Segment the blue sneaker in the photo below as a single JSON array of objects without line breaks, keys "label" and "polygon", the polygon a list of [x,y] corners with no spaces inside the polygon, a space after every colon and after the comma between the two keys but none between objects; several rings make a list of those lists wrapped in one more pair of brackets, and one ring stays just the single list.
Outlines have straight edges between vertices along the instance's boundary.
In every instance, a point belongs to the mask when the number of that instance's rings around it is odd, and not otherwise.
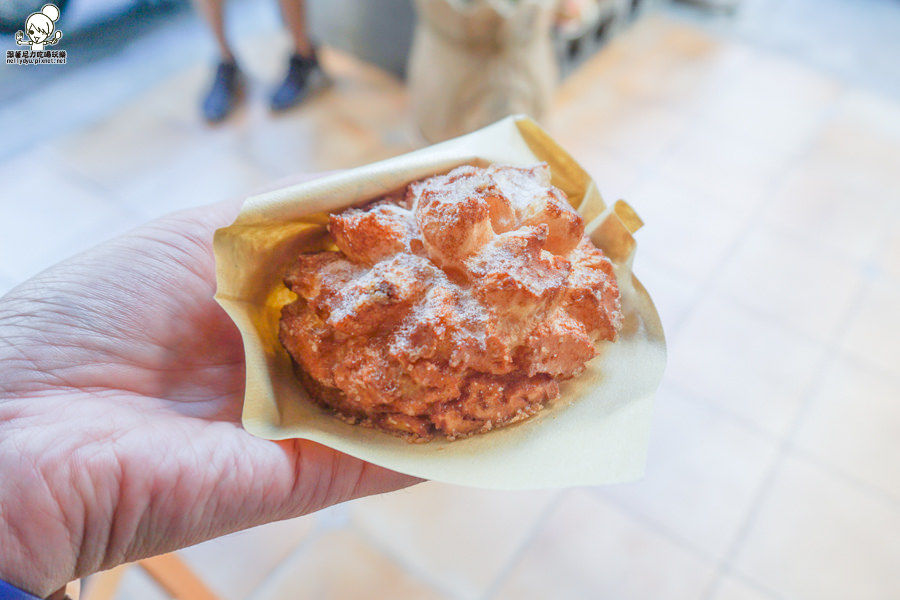
[{"label": "blue sneaker", "polygon": [[271,98],[270,105],[273,111],[285,110],[295,105],[307,97],[310,89],[309,78],[316,70],[321,69],[314,49],[309,57],[297,54],[291,55],[288,72],[284,80],[274,92]]},{"label": "blue sneaker", "polygon": [[205,119],[211,123],[222,121],[238,103],[241,89],[240,73],[235,62],[220,62],[217,67],[214,80],[210,90],[202,103],[202,112]]}]

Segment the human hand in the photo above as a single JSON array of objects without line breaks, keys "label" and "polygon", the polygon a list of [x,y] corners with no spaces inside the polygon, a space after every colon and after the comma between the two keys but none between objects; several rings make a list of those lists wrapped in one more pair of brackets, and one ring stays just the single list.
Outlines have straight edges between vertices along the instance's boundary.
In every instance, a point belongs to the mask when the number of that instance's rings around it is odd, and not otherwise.
[{"label": "human hand", "polygon": [[21,285],[0,300],[0,570],[0,578],[43,598],[76,578],[123,563],[172,550],[255,525],[305,514],[352,498],[398,489],[418,481],[304,440],[273,442],[252,437],[240,425],[244,378],[243,348],[237,329],[214,300],[215,272],[211,243],[214,230],[233,221],[240,205],[225,203],[178,213],[158,220],[57,265]]}]

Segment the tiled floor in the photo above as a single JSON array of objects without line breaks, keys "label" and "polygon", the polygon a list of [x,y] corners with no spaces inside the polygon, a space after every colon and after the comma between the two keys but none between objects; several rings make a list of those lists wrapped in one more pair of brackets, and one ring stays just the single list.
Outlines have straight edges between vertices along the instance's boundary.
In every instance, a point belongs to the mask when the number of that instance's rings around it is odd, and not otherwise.
[{"label": "tiled floor", "polygon": [[[626,198],[645,220],[635,269],[656,300],[670,339],[670,361],[658,398],[647,476],[638,483],[612,487],[529,493],[486,492],[430,483],[183,550],[184,556],[226,600],[309,598],[579,598],[724,600],[893,599],[900,597],[900,243],[900,100],[856,86],[867,77],[850,78],[795,60],[768,46],[704,31],[697,23],[651,13],[633,26],[563,84],[547,127],[595,177],[607,199]],[[199,124],[193,102],[206,78],[202,63],[187,67],[102,120],[45,142],[0,164],[4,198],[0,226],[0,289],[5,289],[61,257],[169,210],[247,193],[255,187],[289,173],[355,166],[417,147],[402,84],[333,51],[323,56],[334,83],[297,111],[275,118],[264,111],[260,82],[277,78],[277,68],[256,52],[253,38],[244,41],[253,84],[250,104],[220,128]],[[125,578],[122,598],[161,598],[145,577]]]}]

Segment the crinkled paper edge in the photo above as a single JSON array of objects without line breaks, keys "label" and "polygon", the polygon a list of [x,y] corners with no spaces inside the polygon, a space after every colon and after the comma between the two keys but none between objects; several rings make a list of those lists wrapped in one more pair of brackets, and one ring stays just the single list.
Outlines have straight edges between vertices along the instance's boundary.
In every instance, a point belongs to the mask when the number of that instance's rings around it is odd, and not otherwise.
[{"label": "crinkled paper edge", "polygon": [[[249,198],[234,223],[216,232],[214,244],[218,290],[215,297],[240,329],[246,354],[246,383],[242,425],[251,433],[270,440],[300,438],[312,440],[381,466],[431,480],[490,489],[519,490],[602,484],[633,480],[644,473],[654,395],[665,367],[666,349],[662,326],[651,298],[631,271],[636,246],[632,234],[642,222],[623,200],[607,207],[589,175],[530,118],[512,116],[474,133],[398,157]],[[330,242],[324,228],[328,213],[369,201],[423,177],[446,172],[459,165],[498,163],[526,165],[541,161],[550,164],[554,186],[562,188],[585,219],[592,240],[613,259],[621,291],[625,323],[617,343],[605,343],[600,356],[590,362],[584,374],[561,385],[561,398],[529,420],[483,434],[451,442],[439,438],[425,444],[412,444],[382,432],[345,423],[311,402],[293,374],[289,357],[276,338],[280,308],[294,297],[280,281],[288,265],[299,252],[323,249]]]}]

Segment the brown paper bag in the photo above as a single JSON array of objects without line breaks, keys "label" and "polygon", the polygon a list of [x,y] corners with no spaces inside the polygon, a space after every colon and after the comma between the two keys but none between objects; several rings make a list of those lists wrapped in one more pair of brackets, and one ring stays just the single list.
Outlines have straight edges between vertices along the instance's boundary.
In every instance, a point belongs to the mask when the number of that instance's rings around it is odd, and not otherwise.
[{"label": "brown paper bag", "polygon": [[[429,479],[493,489],[531,489],[618,482],[636,478],[643,473],[654,394],[665,366],[665,341],[660,321],[649,295],[630,271],[636,245],[631,234],[641,222],[622,200],[607,208],[592,180],[577,163],[528,117],[511,117],[471,134],[385,161],[249,198],[233,225],[217,231],[214,242],[218,287],[216,298],[238,326],[243,337],[247,364],[243,425],[251,433],[268,439],[306,438],[385,467]],[[280,309],[295,298],[281,281],[286,269],[299,252],[323,249],[330,243],[326,228],[328,213],[369,201],[421,178],[448,171],[462,164],[500,163],[526,166],[543,160],[550,165],[553,185],[561,188],[585,219],[591,238],[614,262],[622,299],[624,325],[617,343],[606,342],[581,376],[561,384],[561,397],[531,419],[483,434],[451,442],[439,438],[425,444],[412,444],[377,430],[347,424],[311,401],[293,373],[290,358],[277,339]]]},{"label": "brown paper bag", "polygon": [[510,115],[523,113],[540,120],[549,108],[558,77],[558,69],[551,34],[556,2],[552,0],[416,0],[418,20],[410,55],[408,78],[415,122],[426,139],[433,142],[468,133]]}]

